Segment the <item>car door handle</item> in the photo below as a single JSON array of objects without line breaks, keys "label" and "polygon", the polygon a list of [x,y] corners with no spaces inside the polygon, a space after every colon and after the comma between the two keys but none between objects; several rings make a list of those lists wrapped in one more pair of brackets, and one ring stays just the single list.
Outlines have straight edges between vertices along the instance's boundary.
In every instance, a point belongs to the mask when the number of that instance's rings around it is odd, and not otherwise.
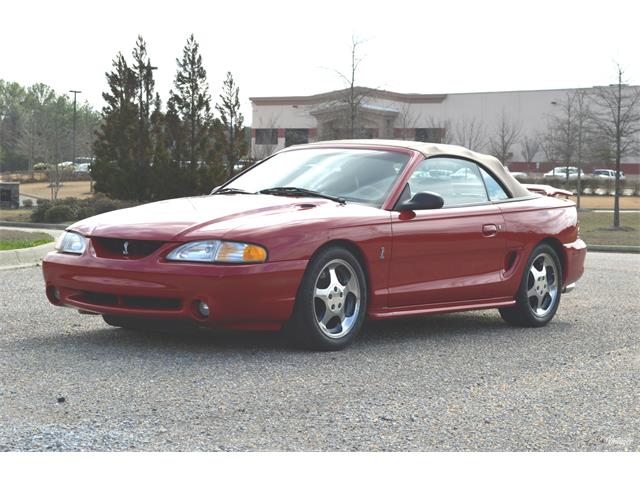
[{"label": "car door handle", "polygon": [[495,224],[485,224],[487,225],[483,225],[482,230],[483,235],[487,237],[491,237],[496,235],[497,234],[498,228]]}]

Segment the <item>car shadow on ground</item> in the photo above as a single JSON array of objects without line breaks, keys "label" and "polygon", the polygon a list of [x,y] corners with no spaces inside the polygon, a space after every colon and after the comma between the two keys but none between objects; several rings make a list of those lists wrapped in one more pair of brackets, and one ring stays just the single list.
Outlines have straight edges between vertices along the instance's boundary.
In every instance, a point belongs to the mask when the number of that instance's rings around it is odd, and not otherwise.
[{"label": "car shadow on ground", "polygon": [[[190,332],[162,332],[140,331],[111,327],[98,322],[92,323],[90,328],[78,322],[74,322],[74,328],[57,333],[35,337],[25,342],[40,348],[78,347],[115,348],[119,351],[152,349],[156,351],[200,353],[227,352],[241,353],[296,352],[304,351],[295,347],[283,332],[240,332],[220,330],[200,329]],[[513,339],[516,332],[541,330],[516,328],[507,324],[496,314],[470,312],[381,321],[368,321],[350,349],[375,348],[392,345],[398,348],[417,341],[425,341],[441,343],[456,343],[463,337],[471,340],[483,339],[489,342],[498,344],[508,339]],[[572,326],[567,322],[553,322],[546,329],[563,330]]]}]

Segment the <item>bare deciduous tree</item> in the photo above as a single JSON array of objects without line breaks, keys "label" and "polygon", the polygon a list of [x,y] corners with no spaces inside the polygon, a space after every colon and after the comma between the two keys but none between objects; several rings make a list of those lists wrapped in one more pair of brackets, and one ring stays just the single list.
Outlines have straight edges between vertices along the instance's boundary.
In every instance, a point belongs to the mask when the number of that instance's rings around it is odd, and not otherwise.
[{"label": "bare deciduous tree", "polygon": [[434,143],[450,144],[454,142],[454,133],[451,120],[445,118],[439,119],[432,117],[426,117],[426,124],[427,128],[434,129],[438,130],[437,138],[434,138]]},{"label": "bare deciduous tree", "polygon": [[521,126],[520,122],[509,118],[503,109],[498,124],[489,140],[489,147],[491,154],[498,158],[505,166],[512,156],[512,149],[519,139],[521,131]]},{"label": "bare deciduous tree", "polygon": [[547,129],[543,132],[538,134],[539,139],[540,143],[540,148],[544,154],[547,163],[549,163],[554,167],[557,163],[557,159],[558,157],[556,149],[556,140],[555,131],[551,125],[547,124]]},{"label": "bare deciduous tree", "polygon": [[529,136],[525,135],[522,139],[521,143],[522,149],[521,153],[526,163],[527,167],[527,173],[531,173],[531,164],[538,153],[540,149],[540,139],[536,136]]},{"label": "bare deciduous tree", "polygon": [[586,105],[584,101],[584,95],[578,91],[573,92],[567,92],[563,100],[551,102],[557,109],[551,116],[549,122],[549,128],[554,129],[555,152],[561,158],[566,169],[565,174],[565,182],[568,183],[569,179],[569,168],[576,159],[579,147],[581,149],[583,145],[578,146],[579,141],[583,140],[585,116]]},{"label": "bare deciduous tree", "polygon": [[344,122],[349,134],[350,138],[356,138],[361,135],[360,116],[361,108],[367,98],[374,89],[366,88],[357,86],[356,81],[358,70],[363,59],[359,54],[359,49],[366,42],[352,35],[351,44],[351,65],[348,73],[346,74],[334,69],[335,73],[342,79],[346,87],[342,94],[335,103],[346,106],[346,117]]},{"label": "bare deciduous tree", "polygon": [[[253,162],[259,161],[275,153],[278,144],[257,144],[254,139],[251,151],[251,158]],[[268,129],[272,130],[277,128],[278,121],[278,117],[272,116],[267,119],[259,121],[257,127],[253,128]]]},{"label": "bare deciduous tree", "polygon": [[483,149],[486,144],[486,133],[483,124],[475,118],[465,118],[458,121],[455,128],[455,142],[460,145],[470,150],[477,151]]},{"label": "bare deciduous tree", "polygon": [[403,140],[415,140],[415,135],[411,135],[409,132],[415,129],[419,122],[420,122],[421,114],[413,113],[412,105],[408,103],[402,103],[399,108],[399,112],[398,116],[401,132],[400,138]]},{"label": "bare deciduous tree", "polygon": [[588,134],[587,129],[587,125],[590,113],[589,103],[588,102],[586,92],[583,90],[578,90],[575,94],[576,124],[576,155],[578,172],[577,181],[577,208],[580,209],[581,195],[581,185],[582,173],[583,157],[585,153],[585,146]]},{"label": "bare deciduous tree", "polygon": [[626,85],[623,81],[624,72],[621,66],[617,64],[617,83],[606,87],[595,87],[593,93],[590,98],[592,105],[589,118],[599,135],[609,144],[614,155],[616,168],[614,207],[613,228],[620,228],[619,198],[620,192],[620,181],[619,174],[621,167],[621,161],[624,156],[637,152],[640,142],[640,88]]}]

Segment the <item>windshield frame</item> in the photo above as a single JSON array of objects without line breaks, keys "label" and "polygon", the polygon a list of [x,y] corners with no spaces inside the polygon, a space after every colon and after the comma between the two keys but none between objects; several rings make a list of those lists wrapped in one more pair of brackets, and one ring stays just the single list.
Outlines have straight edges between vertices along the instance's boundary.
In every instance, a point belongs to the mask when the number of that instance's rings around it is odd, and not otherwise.
[{"label": "windshield frame", "polygon": [[380,205],[376,205],[369,203],[355,201],[347,199],[347,203],[371,207],[385,210],[392,211],[395,203],[395,199],[401,194],[402,186],[402,180],[406,178],[409,171],[412,170],[415,164],[416,158],[424,158],[423,154],[410,148],[397,146],[359,144],[348,144],[340,143],[323,142],[312,144],[300,144],[282,149],[263,159],[255,163],[214,189],[219,190],[224,188],[242,176],[258,166],[268,161],[281,153],[299,150],[311,150],[318,149],[327,150],[331,149],[342,150],[369,150],[390,152],[403,154],[407,155],[408,159],[404,166],[398,173],[396,177],[388,191],[386,199]]}]

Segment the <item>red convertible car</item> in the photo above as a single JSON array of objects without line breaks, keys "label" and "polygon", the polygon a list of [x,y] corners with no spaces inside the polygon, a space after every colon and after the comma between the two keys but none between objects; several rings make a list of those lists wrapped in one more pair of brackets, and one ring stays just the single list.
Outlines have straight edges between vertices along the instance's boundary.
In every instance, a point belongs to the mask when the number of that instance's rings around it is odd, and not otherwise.
[{"label": "red convertible car", "polygon": [[514,325],[537,327],[547,324],[557,311],[562,293],[571,290],[582,274],[587,245],[579,238],[576,206],[551,187],[525,187],[515,180],[497,159],[456,146],[384,140],[319,142],[287,148],[250,168],[206,196],[168,200],[95,216],[72,224],[43,263],[47,297],[52,304],[100,314],[109,325],[135,328],[182,321],[210,327],[274,330],[285,328],[300,345],[327,350],[343,348],[356,337],[365,321],[456,311],[498,308],[503,319]]}]

